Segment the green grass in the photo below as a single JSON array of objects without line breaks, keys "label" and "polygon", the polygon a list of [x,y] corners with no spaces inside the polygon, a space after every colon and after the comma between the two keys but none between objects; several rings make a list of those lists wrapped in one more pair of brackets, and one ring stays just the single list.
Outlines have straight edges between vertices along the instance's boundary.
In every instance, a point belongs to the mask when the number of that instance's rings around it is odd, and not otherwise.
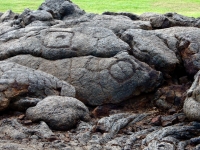
[{"label": "green grass", "polygon": [[33,10],[37,9],[42,2],[44,2],[44,0],[0,0],[0,12],[5,12],[7,10],[11,10],[15,12],[19,12],[17,13],[24,12],[22,11],[26,8],[29,8]]},{"label": "green grass", "polygon": [[110,1],[104,0],[71,0],[75,3],[88,12],[101,13],[106,11],[121,12],[130,12],[138,14],[141,14],[145,12],[153,12],[162,13],[171,12],[175,12],[188,16],[196,17],[200,17],[200,0],[108,0]]},{"label": "green grass", "polygon": [[[175,12],[179,13],[183,15],[195,17],[200,17],[200,0],[148,0],[71,0],[75,3],[81,8],[85,10],[87,12],[99,13],[99,14],[106,11],[121,12],[130,12],[138,14],[141,14],[145,12],[153,12],[162,13],[171,12]],[[1,0],[0,5],[0,12],[4,12],[9,9],[13,10],[15,12],[21,12],[25,9],[23,8],[37,9],[39,6],[44,0]]]}]

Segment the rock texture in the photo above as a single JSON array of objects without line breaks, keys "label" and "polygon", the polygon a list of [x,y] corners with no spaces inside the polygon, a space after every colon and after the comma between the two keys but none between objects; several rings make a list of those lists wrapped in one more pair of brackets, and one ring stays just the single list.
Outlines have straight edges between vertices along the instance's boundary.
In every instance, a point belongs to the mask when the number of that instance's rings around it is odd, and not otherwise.
[{"label": "rock texture", "polygon": [[80,56],[91,55],[101,57],[111,57],[122,51],[126,51],[130,49],[128,44],[119,39],[113,32],[107,29],[103,28],[90,27],[70,28],[64,29],[66,28],[52,28],[48,29],[45,27],[36,26],[38,27],[28,27],[5,33],[5,34],[1,35],[1,50],[0,48],[1,55],[0,59],[5,59],[16,55],[23,54],[30,54],[34,56],[41,57],[52,60]]},{"label": "rock texture", "polygon": [[[143,92],[147,93],[154,90],[158,86],[162,83],[162,74],[152,69],[146,64],[139,61],[135,58],[131,56],[126,52],[117,54],[113,57],[109,58],[99,58],[91,56],[73,58],[71,59],[65,59],[53,61],[49,61],[44,59],[38,58],[31,56],[17,56],[7,60],[9,61],[13,61],[18,63],[24,65],[31,67],[35,69],[39,69],[43,71],[51,74],[63,80],[65,80],[76,87],[76,97],[84,102],[84,103],[92,105],[99,105],[107,103],[118,103],[132,96],[137,95]],[[33,61],[40,64],[35,65]]]},{"label": "rock texture", "polygon": [[77,26],[81,26],[96,27],[100,27],[107,28],[111,30],[116,34],[125,31],[123,30],[132,29],[141,29],[148,30],[152,29],[152,28],[149,21],[141,21],[139,20],[133,21],[128,17],[120,15],[119,16],[101,15],[96,15],[89,21],[85,22],[81,22],[76,25]]},{"label": "rock texture", "polygon": [[28,109],[30,107],[36,106],[37,103],[43,99],[35,98],[28,97],[24,97],[22,98],[11,101],[11,102],[9,106],[11,109],[19,111],[26,111],[26,109]]},{"label": "rock texture", "polygon": [[13,101],[14,99],[24,95],[27,94],[34,97],[43,97],[43,98],[49,95],[57,95],[70,96],[74,97],[75,95],[75,88],[71,85],[64,81],[60,80],[57,78],[49,74],[39,71],[34,70],[14,63],[12,63],[1,61],[0,66],[1,76],[0,80],[1,88],[1,97],[0,110],[3,110],[7,108],[12,98]]},{"label": "rock texture", "polygon": [[54,19],[62,19],[70,16],[71,17],[77,17],[84,14],[85,12],[82,10],[76,5],[69,1],[63,0],[59,0],[55,2],[55,0],[46,0],[44,3],[43,2],[39,8],[39,10],[44,10],[51,13]]},{"label": "rock texture", "polygon": [[140,19],[146,21],[150,21],[151,24],[153,28],[157,29],[162,28],[166,28],[176,26],[190,26],[199,27],[199,19],[194,18],[192,17],[188,17],[175,13],[158,14],[156,13],[145,13],[141,15],[140,14]]},{"label": "rock texture", "polygon": [[163,40],[156,35],[144,30],[129,29],[131,30],[126,30],[122,35],[122,39],[130,45],[131,45],[131,51],[135,57],[141,61],[145,62],[150,65],[155,67],[155,69],[165,72],[175,71],[173,70],[175,69],[177,64],[179,64],[179,60],[178,60],[174,51],[168,48],[168,47]]},{"label": "rock texture", "polygon": [[200,72],[199,72],[195,75],[195,79],[192,85],[188,91],[187,92],[187,97],[185,101],[183,109],[184,109],[184,111],[188,118],[189,118],[193,120],[198,120],[198,121],[200,120],[200,116],[199,107],[200,107],[199,102],[199,98],[200,94],[199,89],[199,84]]},{"label": "rock texture", "polygon": [[80,120],[87,121],[90,119],[89,115],[89,111],[85,105],[77,99],[70,97],[53,96],[49,96],[41,101],[34,107],[29,108],[26,112],[26,117],[29,119],[33,121],[45,121],[52,129],[63,130],[68,130],[71,128],[75,127],[78,121]]},{"label": "rock texture", "polygon": [[141,150],[155,150],[164,149],[169,150],[200,149],[200,115],[199,111],[200,39],[200,19],[185,16],[175,13],[158,14],[154,13],[146,13],[139,15],[128,13],[120,13],[106,12],[101,15],[85,12],[69,0],[47,0],[36,10],[25,9],[20,15],[10,10],[4,13],[0,13],[0,131],[0,149],[17,149],[79,150],[92,149],[99,150],[103,149],[108,150]]},{"label": "rock texture", "polygon": [[168,73],[173,72],[176,67],[179,67],[183,60],[184,67],[187,73],[193,76],[198,72],[199,68],[198,62],[199,58],[199,43],[200,45],[199,38],[199,28],[187,27],[171,27],[173,28],[162,29],[160,30],[148,31],[132,29],[125,31],[122,35],[122,39],[126,42],[131,46],[131,50],[134,56],[138,59],[145,62],[150,65],[163,72],[167,72]]}]

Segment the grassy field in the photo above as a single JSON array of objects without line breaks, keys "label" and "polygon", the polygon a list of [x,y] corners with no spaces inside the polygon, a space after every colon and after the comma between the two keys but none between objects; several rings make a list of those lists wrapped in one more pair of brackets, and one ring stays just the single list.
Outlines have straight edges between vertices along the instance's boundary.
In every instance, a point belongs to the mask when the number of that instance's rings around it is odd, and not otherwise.
[{"label": "grassy field", "polygon": [[[71,0],[78,5],[87,12],[99,13],[99,14],[106,11],[121,12],[130,12],[138,14],[141,14],[145,12],[153,12],[162,13],[171,12],[175,12],[188,16],[196,17],[200,17],[200,0],[166,0],[115,0]],[[4,12],[9,9],[13,10],[15,12],[21,12],[25,9],[23,8],[37,9],[38,7],[44,0],[5,0],[1,0],[0,5],[0,12]]]}]

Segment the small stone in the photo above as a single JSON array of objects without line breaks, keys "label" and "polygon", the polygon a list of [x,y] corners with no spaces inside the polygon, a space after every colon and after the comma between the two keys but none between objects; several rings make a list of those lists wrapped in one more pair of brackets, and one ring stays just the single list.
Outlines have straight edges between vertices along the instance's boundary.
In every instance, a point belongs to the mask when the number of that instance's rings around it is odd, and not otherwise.
[{"label": "small stone", "polygon": [[178,122],[178,118],[176,116],[170,115],[168,116],[162,116],[161,119],[162,126],[164,127],[174,124]]},{"label": "small stone", "polygon": [[79,120],[87,121],[90,119],[89,112],[88,108],[80,101],[78,99],[70,97],[54,96],[49,96],[42,100],[43,101],[38,102],[36,106],[28,108],[26,112],[26,117],[34,122],[36,122],[42,120],[47,123],[48,126],[53,129],[58,130],[68,130],[73,128],[77,125]]},{"label": "small stone", "polygon": [[33,122],[30,120],[25,120],[23,123],[27,125],[31,124]]},{"label": "small stone", "polygon": [[66,138],[65,140],[66,142],[70,142],[70,138]]},{"label": "small stone", "polygon": [[26,111],[29,107],[33,107],[40,101],[42,100],[38,98],[34,98],[26,97],[24,98],[19,98],[21,99],[14,101],[16,102],[11,102],[10,106],[13,110],[22,111],[22,112]]},{"label": "small stone", "polygon": [[59,139],[54,135],[52,135],[47,139],[51,142]]},{"label": "small stone", "polygon": [[65,150],[75,150],[71,147],[66,147]]},{"label": "small stone", "polygon": [[69,138],[69,134],[67,133],[66,132],[65,137]]},{"label": "small stone", "polygon": [[158,108],[163,109],[169,109],[173,106],[172,105],[168,103],[164,100],[163,99],[160,99],[156,100],[156,106],[157,104]]},{"label": "small stone", "polygon": [[18,118],[19,120],[23,120],[25,117],[24,113],[22,116],[21,114]]},{"label": "small stone", "polygon": [[77,146],[79,144],[74,141],[73,141],[69,143],[73,146]]},{"label": "small stone", "polygon": [[175,94],[173,90],[170,90],[166,92],[166,101],[171,104],[175,103],[174,102]]},{"label": "small stone", "polygon": [[177,112],[175,108],[172,108],[168,110],[169,114],[171,115]]},{"label": "small stone", "polygon": [[34,135],[33,136],[32,134],[31,139],[38,139],[38,136]]},{"label": "small stone", "polygon": [[113,104],[106,104],[104,105],[98,106],[92,111],[92,115],[97,118],[100,117],[104,116],[108,116],[109,115],[111,111],[115,111],[113,109],[117,108],[117,106]]},{"label": "small stone", "polygon": [[92,111],[92,115],[96,118],[103,116],[105,116],[109,115],[109,107],[105,106],[98,106]]},{"label": "small stone", "polygon": [[160,115],[155,117],[151,120],[151,124],[155,125],[156,126],[160,126],[161,124],[161,116]]},{"label": "small stone", "polygon": [[185,114],[182,114],[178,116],[178,118],[179,122],[183,122],[186,118]]}]

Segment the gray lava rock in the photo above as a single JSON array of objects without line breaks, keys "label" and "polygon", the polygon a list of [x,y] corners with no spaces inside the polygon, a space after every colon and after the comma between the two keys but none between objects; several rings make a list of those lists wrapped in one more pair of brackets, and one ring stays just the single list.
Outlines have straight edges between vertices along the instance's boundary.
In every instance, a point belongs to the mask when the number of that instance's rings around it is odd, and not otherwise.
[{"label": "gray lava rock", "polygon": [[198,22],[198,19],[196,19],[193,17],[188,17],[175,13],[165,13],[167,14],[163,14],[168,17],[170,21],[172,26],[192,26],[190,27],[195,26],[196,22]]},{"label": "gray lava rock", "polygon": [[7,142],[4,141],[2,142],[0,142],[0,149],[5,150],[26,150],[26,149],[30,150],[34,150],[37,149],[31,146],[29,146],[22,144],[15,143],[11,141],[5,141]]},{"label": "gray lava rock", "polygon": [[187,92],[187,96],[185,101],[184,104],[183,108],[184,112],[188,118],[192,120],[196,120],[199,121],[200,119],[200,110],[199,112],[200,106],[200,83],[199,85],[200,81],[200,71],[195,75],[195,79],[192,85],[188,91]]},{"label": "gray lava rock", "polygon": [[38,21],[52,21],[53,19],[52,15],[48,12],[44,10],[40,10],[32,11],[28,9],[25,9],[23,13],[18,17],[21,18],[23,22],[25,25],[25,26],[31,23],[32,22],[37,20]]},{"label": "gray lava rock", "polygon": [[166,150],[175,150],[175,146],[173,144],[165,142],[159,142],[154,140],[152,141],[148,144],[148,148],[144,148],[144,150],[161,150],[159,149]]},{"label": "gray lava rock", "polygon": [[67,28],[71,27],[71,28],[75,26],[75,25],[79,25],[81,23],[86,22],[90,22],[96,15],[97,17],[97,14],[89,13],[85,13],[85,14],[77,18],[67,19],[63,20],[62,24],[54,26],[55,27]]},{"label": "gray lava rock", "polygon": [[150,21],[151,24],[154,29],[157,28],[166,28],[170,26],[170,22],[168,18],[161,15],[162,16],[154,17],[156,18],[151,18]]},{"label": "gray lava rock", "polygon": [[177,64],[179,64],[179,60],[177,59],[176,54],[172,50],[168,48],[164,41],[158,37],[154,34],[150,32],[142,30],[136,29],[132,29],[125,31],[122,35],[122,39],[126,42],[131,46],[132,52],[135,57],[141,61],[145,62],[150,65],[155,67],[158,70],[160,70],[164,72],[168,72],[173,71],[176,67]]},{"label": "gray lava rock", "polygon": [[16,14],[10,10],[7,11],[0,16],[0,22],[7,22],[5,21],[13,20],[18,18],[18,14]]},{"label": "gray lava rock", "polygon": [[181,26],[194,27],[198,27],[198,24],[199,20],[192,17],[188,17],[175,13],[158,14],[156,13],[145,13],[139,16],[141,20],[146,21],[150,21],[152,26],[154,29],[161,28],[166,28],[176,26]]},{"label": "gray lava rock", "polygon": [[75,88],[71,85],[64,81],[60,80],[57,78],[51,75],[38,70],[39,71],[37,71],[33,69],[22,66],[15,63],[6,62],[1,60],[0,65],[0,98],[1,96],[0,103],[0,110],[3,110],[7,108],[12,98],[12,100],[13,100],[18,97],[25,95],[23,94],[28,94],[31,96],[36,97],[40,97],[42,98],[47,96],[48,95],[62,95],[75,97]]},{"label": "gray lava rock", "polygon": [[190,87],[192,83],[188,81],[187,84],[167,86],[163,86],[163,87],[158,89],[155,94],[155,100],[154,98],[155,104],[158,108],[159,108],[163,110],[168,110],[169,113],[172,114],[176,112],[177,112],[176,106],[177,108],[177,106],[181,108],[183,107],[184,99],[185,101],[187,91]]},{"label": "gray lava rock", "polygon": [[6,138],[9,138],[13,140],[21,140],[25,138],[28,138],[29,134],[28,136],[25,132],[23,132],[24,127],[15,119],[4,119],[0,121],[0,133],[1,139],[4,137],[1,137],[6,135],[7,136],[3,138],[5,139]]},{"label": "gray lava rock", "polygon": [[193,75],[197,73],[200,68],[199,59],[200,59],[199,54],[200,40],[199,42],[200,29],[192,27],[174,27],[170,28],[159,30],[148,31],[132,29],[125,31],[122,35],[122,39],[126,42],[131,46],[133,55],[138,59],[145,62],[150,65],[161,71],[165,72],[169,72],[174,70],[176,66],[179,66],[183,62],[184,68],[188,74]]},{"label": "gray lava rock", "polygon": [[128,51],[130,48],[127,43],[124,42],[115,35],[111,30],[99,27],[91,27],[69,28],[65,29],[61,28],[50,28],[46,30],[47,26],[40,26],[36,27],[28,27],[6,33],[0,36],[0,45],[1,43],[0,52],[0,60],[5,59],[16,55],[23,54],[28,54],[54,60],[58,59],[67,58],[78,56],[86,56],[91,55],[99,57],[112,57],[119,52],[124,51]]},{"label": "gray lava rock", "polygon": [[128,99],[129,98],[140,94],[144,92],[146,93],[152,91],[162,83],[163,79],[161,73],[156,71],[151,68],[146,64],[139,61],[134,57],[129,55],[125,52],[117,54],[115,57],[107,58],[99,58],[91,56],[73,58],[69,59],[65,59],[54,61],[49,61],[44,59],[31,56],[30,55],[14,57],[8,61],[13,61],[26,66],[36,69],[38,69],[53,75],[63,80],[67,81],[71,84],[76,87],[76,98],[82,101],[86,104],[95,105],[99,105],[109,103],[118,103]]},{"label": "gray lava rock", "polygon": [[48,27],[53,26],[59,24],[57,22],[53,21],[41,21],[35,20],[37,21],[34,21],[27,25],[26,27],[40,27],[40,26],[44,27]]},{"label": "gray lava rock", "polygon": [[119,31],[124,31],[128,29],[138,29],[151,30],[152,28],[149,21],[144,21],[136,20],[134,21],[129,18],[129,17],[121,15],[114,16],[110,15],[96,15],[96,16],[92,18],[89,22],[84,22],[77,25],[78,27],[82,26],[83,27],[87,26],[88,27],[101,27],[110,29],[115,33],[117,34],[121,32]]},{"label": "gray lava rock", "polygon": [[44,149],[44,145],[45,147],[45,149],[53,150],[52,145],[53,145],[52,142],[46,142],[49,141],[56,139],[56,135],[50,130],[46,123],[41,121],[40,124],[36,124],[26,127],[24,126],[15,119],[11,118],[13,119],[4,119],[0,120],[0,139],[1,137],[0,144],[0,149],[5,150],[3,149],[10,150],[23,150],[27,149],[34,150]]},{"label": "gray lava rock", "polygon": [[77,99],[70,97],[52,96],[50,96],[41,101],[34,107],[29,108],[26,112],[26,117],[31,120],[35,122],[36,121],[45,121],[52,129],[61,130],[68,130],[75,127],[80,120],[87,121],[90,119],[89,115],[89,111],[85,105]]},{"label": "gray lava rock", "polygon": [[[192,122],[189,124],[179,124],[163,128],[161,128],[150,133],[143,139],[143,145],[148,145],[143,149],[147,150],[151,150],[150,149],[154,150],[154,149],[156,150],[160,148],[168,150],[169,149],[185,149],[186,146],[190,144],[189,141],[198,141],[198,137],[194,139],[194,138],[191,139],[191,136],[192,138],[194,134],[199,133],[200,125],[198,122]],[[190,138],[191,140],[189,140]]]},{"label": "gray lava rock", "polygon": [[165,141],[167,136],[172,137],[176,139],[190,139],[195,132],[195,131],[199,132],[199,123],[195,123],[195,121],[193,124],[187,125],[183,125],[179,124],[175,125],[162,128],[154,131],[150,133],[143,139],[143,143],[148,143],[152,141],[153,140],[160,141],[164,140],[162,141]]},{"label": "gray lava rock", "polygon": [[18,100],[13,101],[13,103],[11,100],[10,107],[11,108],[14,110],[20,111],[24,111],[30,107],[36,106],[36,104],[40,101],[42,100],[38,98],[34,98],[26,97],[25,98],[21,98]]},{"label": "gray lava rock", "polygon": [[[140,16],[128,13],[113,13],[107,12],[102,15],[86,13],[69,0],[46,0],[36,11],[26,10],[20,15],[16,14],[11,11],[0,13],[0,132],[0,149],[18,150],[23,149],[73,150],[92,149],[123,149],[127,150],[134,149],[171,149],[181,150],[189,148],[200,149],[200,123],[188,121],[183,113],[174,114],[181,109],[185,92],[190,85],[189,79],[200,70],[200,57],[199,53],[200,43],[200,23],[199,19],[187,17],[174,13],[161,14],[147,13]],[[196,76],[193,84],[187,94],[184,110],[188,118],[194,120],[200,120],[199,105],[199,72]],[[90,119],[89,110],[83,103],[94,106],[107,113],[118,113],[101,119],[95,118]],[[162,108],[172,108],[169,112],[174,115],[151,119],[158,114],[158,110],[150,107],[155,104]],[[13,110],[26,111],[26,116],[20,112],[13,112]],[[109,105],[120,105],[117,110]],[[69,130],[52,132],[50,128],[57,130]],[[141,113],[140,107],[144,108],[145,113]],[[130,108],[133,108],[133,112],[127,112]],[[152,127],[151,122],[155,125],[164,125]]]},{"label": "gray lava rock", "polygon": [[68,0],[46,0],[44,3],[43,2],[39,8],[39,10],[44,10],[51,13],[55,20],[56,19],[61,19],[68,17],[74,17],[72,18],[78,17],[84,14],[85,12],[82,10],[76,5],[70,1]]},{"label": "gray lava rock", "polygon": [[158,16],[162,14],[155,13],[147,12],[145,13],[144,13],[139,16],[140,20],[145,21],[150,21],[151,18],[156,17],[160,17]]},{"label": "gray lava rock", "polygon": [[108,132],[100,139],[100,143],[107,143],[110,139],[114,138],[117,133],[123,128],[134,124],[144,119],[147,115],[147,114],[136,115],[132,115],[127,113],[119,113],[121,114],[110,115],[112,116],[102,118],[100,119],[95,127],[95,130],[98,132],[103,132],[101,133]]},{"label": "gray lava rock", "polygon": [[[18,140],[18,141],[26,138],[27,139],[31,138],[29,137],[34,135],[39,138],[44,139],[49,139],[56,135],[51,131],[46,123],[41,121],[40,124],[33,126],[30,128],[25,127],[15,119],[4,119],[0,121],[0,137],[5,139],[5,138],[13,140]],[[6,137],[1,137],[4,136]]]},{"label": "gray lava rock", "polygon": [[183,60],[185,69],[191,76],[193,76],[199,71],[200,67],[200,50],[199,52],[200,46],[200,38],[199,40],[200,32],[200,28],[192,28],[175,35],[177,36],[176,37],[179,41],[179,49],[181,53],[181,56]]},{"label": "gray lava rock", "polygon": [[13,31],[17,29],[14,25],[13,27],[13,21],[10,21],[6,22],[0,23],[0,35],[1,35],[10,31]]},{"label": "gray lava rock", "polygon": [[143,14],[139,16],[141,20],[146,21],[150,21],[151,24],[154,29],[165,28],[171,27],[171,24],[169,20],[166,16],[160,14],[154,13],[143,13]]},{"label": "gray lava rock", "polygon": [[112,12],[105,12],[101,15],[112,15],[116,16],[121,15],[129,17],[131,20],[139,20],[139,16],[135,14],[123,12],[118,13]]}]

